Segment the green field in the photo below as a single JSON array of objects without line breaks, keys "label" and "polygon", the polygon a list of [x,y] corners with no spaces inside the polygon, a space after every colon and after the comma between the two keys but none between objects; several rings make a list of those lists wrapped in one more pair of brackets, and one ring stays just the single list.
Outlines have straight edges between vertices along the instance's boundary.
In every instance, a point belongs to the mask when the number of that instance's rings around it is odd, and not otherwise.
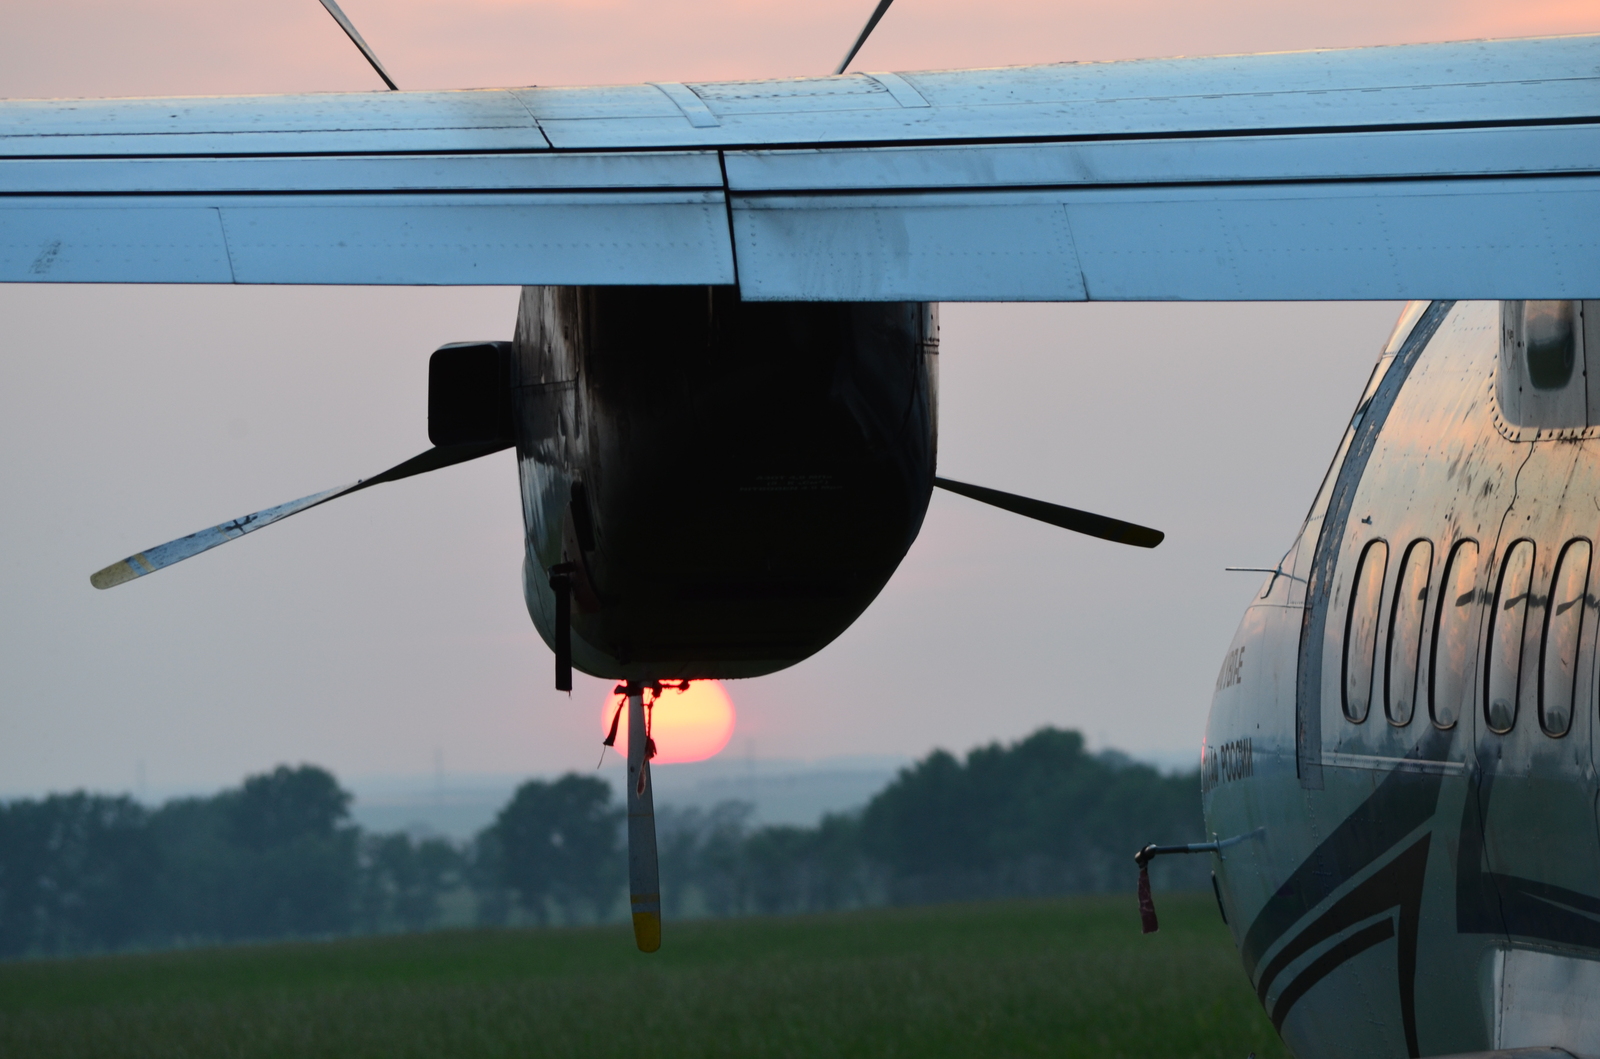
[{"label": "green field", "polygon": [[1132,896],[1019,901],[808,916],[668,923],[661,953],[637,954],[624,928],[475,931],[0,964],[0,1056],[322,1057],[731,1056],[996,1056],[1265,1057],[1286,1055],[1252,994],[1210,895],[1160,895],[1161,933],[1141,937]]}]

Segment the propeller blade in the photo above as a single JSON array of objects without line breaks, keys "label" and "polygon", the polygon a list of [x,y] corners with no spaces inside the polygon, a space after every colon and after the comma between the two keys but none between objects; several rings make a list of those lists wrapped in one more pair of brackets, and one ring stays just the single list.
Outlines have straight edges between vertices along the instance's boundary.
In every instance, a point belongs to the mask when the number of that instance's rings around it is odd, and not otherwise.
[{"label": "propeller blade", "polygon": [[91,584],[98,589],[107,589],[166,567],[313,507],[372,486],[428,472],[481,457],[509,447],[508,443],[495,441],[436,447],[368,479],[314,494],[242,517],[154,547],[112,564],[91,575]]},{"label": "propeller blade", "polygon": [[1021,515],[1076,532],[1113,542],[1154,549],[1164,538],[1164,533],[1158,530],[1100,515],[988,488],[936,477],[935,485],[948,491]]},{"label": "propeller blade", "polygon": [[[653,810],[653,789],[650,765],[654,752],[644,700],[646,685],[630,680],[620,690],[626,694],[629,714],[627,812],[630,907],[637,948],[644,953],[657,952],[661,943],[661,910],[656,832]],[[658,685],[651,684],[652,694],[659,694]]]},{"label": "propeller blade", "polygon": [[334,0],[321,0],[322,4],[361,52],[390,90],[398,91],[397,85],[390,77],[379,60],[353,24]]},{"label": "propeller blade", "polygon": [[835,76],[843,74],[891,5],[892,0],[879,0],[878,4],[858,37],[843,60],[834,72]]}]

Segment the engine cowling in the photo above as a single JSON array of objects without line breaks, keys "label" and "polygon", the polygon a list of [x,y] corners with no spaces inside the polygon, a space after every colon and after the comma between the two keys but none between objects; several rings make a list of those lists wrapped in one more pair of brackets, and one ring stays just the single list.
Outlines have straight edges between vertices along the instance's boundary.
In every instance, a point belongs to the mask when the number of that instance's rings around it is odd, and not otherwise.
[{"label": "engine cowling", "polygon": [[651,679],[755,676],[789,666],[817,651],[849,626],[887,582],[919,531],[933,485],[936,441],[936,318],[933,306],[916,303],[749,303],[730,287],[572,288],[531,287],[523,295],[512,366],[518,451],[528,535],[525,593],[534,623],[554,647],[557,613],[549,573],[558,563],[570,565],[572,659],[577,668],[606,678]]}]

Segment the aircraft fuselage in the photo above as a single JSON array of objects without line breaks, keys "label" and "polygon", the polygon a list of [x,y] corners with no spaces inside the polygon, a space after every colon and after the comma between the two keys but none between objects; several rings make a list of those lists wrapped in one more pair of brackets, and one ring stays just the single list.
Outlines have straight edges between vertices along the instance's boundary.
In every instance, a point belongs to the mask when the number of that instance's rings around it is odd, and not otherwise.
[{"label": "aircraft fuselage", "polygon": [[1251,836],[1213,855],[1219,897],[1251,982],[1297,1057],[1435,1055],[1514,1047],[1559,1046],[1581,1055],[1600,1048],[1600,837],[1596,817],[1596,582],[1591,567],[1600,516],[1600,331],[1600,303],[1414,303],[1376,369],[1297,541],[1248,607],[1218,678],[1202,756],[1203,807],[1212,837]]}]

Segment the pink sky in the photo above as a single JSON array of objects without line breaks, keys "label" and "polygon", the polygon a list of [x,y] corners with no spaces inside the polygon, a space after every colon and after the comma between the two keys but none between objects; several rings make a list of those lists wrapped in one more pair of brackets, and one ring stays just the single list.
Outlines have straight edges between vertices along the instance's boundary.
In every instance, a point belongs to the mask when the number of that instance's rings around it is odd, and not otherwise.
[{"label": "pink sky", "polygon": [[[543,0],[346,0],[345,8],[403,87],[423,88],[788,76],[829,72],[870,10],[869,0],[824,0],[785,4],[747,0]],[[1401,0],[1355,0],[1317,5],[1259,0],[1006,0],[898,0],[858,61],[864,69],[916,69],[1281,50],[1600,30],[1600,6],[1592,0]],[[0,42],[0,96],[232,93],[362,89],[378,83],[315,0],[7,0]]]},{"label": "pink sky", "polygon": [[[0,792],[125,785],[147,766],[153,786],[224,783],[281,761],[316,760],[346,775],[427,771],[439,749],[453,772],[590,769],[599,751],[594,718],[609,684],[581,678],[573,699],[550,691],[550,659],[520,601],[520,521],[509,456],[363,494],[126,589],[95,594],[87,573],[133,549],[383,468],[424,448],[426,354],[443,341],[510,336],[514,290],[48,287],[0,287],[0,359],[9,374],[0,394],[0,630]],[[939,495],[913,553],[876,604],[834,645],[792,671],[729,687],[739,708],[738,752],[777,757],[960,749],[1055,722],[1136,752],[1196,747],[1218,663],[1255,581],[1221,568],[1273,562],[1291,540],[1398,307],[1371,305],[945,306],[939,463],[946,474],[1159,526],[1170,534],[1161,550],[1136,555]],[[859,29],[872,1],[636,0],[342,0],[401,86],[410,88],[704,79],[827,73]],[[1385,44],[1483,36],[1600,31],[1600,0],[1267,2],[898,0],[858,63],[876,70]],[[0,0],[0,97],[365,90],[379,83],[315,0]],[[1105,351],[1141,358],[1133,374]]]}]

